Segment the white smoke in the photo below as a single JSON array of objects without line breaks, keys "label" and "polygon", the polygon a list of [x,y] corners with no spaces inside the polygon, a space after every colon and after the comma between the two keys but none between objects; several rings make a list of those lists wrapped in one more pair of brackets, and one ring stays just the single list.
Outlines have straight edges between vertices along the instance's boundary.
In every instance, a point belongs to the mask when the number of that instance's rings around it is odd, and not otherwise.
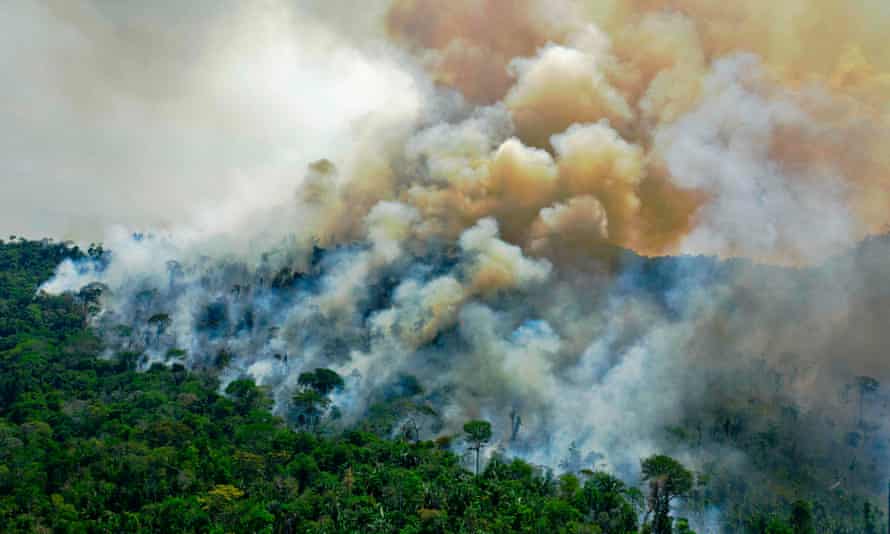
[{"label": "white smoke", "polygon": [[[8,77],[0,92],[0,173],[4,184],[0,198],[0,229],[8,233],[54,236],[81,240],[105,238],[106,226],[123,223],[136,228],[190,229],[213,234],[256,233],[260,223],[270,232],[295,223],[295,217],[284,218],[306,163],[321,158],[342,159],[352,152],[352,127],[373,111],[378,121],[411,119],[423,100],[413,75],[395,60],[396,55],[383,46],[343,39],[341,32],[319,21],[315,12],[282,0],[238,2],[195,1],[187,4],[156,2],[141,5],[83,0],[60,2],[41,1],[11,2],[0,5],[0,64]],[[267,213],[277,211],[274,221]]]},{"label": "white smoke", "polygon": [[676,184],[685,188],[705,191],[713,198],[697,215],[698,223],[682,244],[682,251],[699,254],[718,254],[812,262],[825,257],[849,244],[862,230],[847,204],[849,177],[844,177],[828,162],[816,162],[803,168],[791,168],[773,154],[777,142],[786,131],[802,129],[815,137],[819,125],[788,96],[768,94],[776,90],[765,81],[760,63],[755,56],[742,55],[717,62],[705,83],[703,101],[695,110],[656,133],[656,141]]},{"label": "white smoke", "polygon": [[[644,259],[625,249],[662,232],[682,252],[814,265],[865,232],[848,199],[853,177],[831,158],[800,158],[794,151],[826,133],[800,94],[775,81],[753,55],[729,55],[709,68],[694,24],[678,12],[645,19],[619,47],[593,26],[506,62],[514,77],[501,102],[475,108],[416,69],[414,62],[378,39],[385,3],[371,2],[367,16],[341,17],[344,3],[305,3],[194,4],[186,14],[173,16],[162,3],[147,10],[144,21],[124,8],[94,4],[0,6],[39,39],[41,55],[3,56],[25,83],[45,89],[33,96],[47,115],[20,113],[26,93],[12,87],[0,152],[16,177],[0,209],[11,222],[40,214],[20,197],[49,187],[46,176],[68,176],[71,182],[53,189],[78,212],[98,193],[94,223],[133,222],[106,232],[107,262],[66,262],[42,289],[54,293],[77,290],[94,281],[106,286],[94,324],[111,349],[143,353],[142,365],[178,362],[194,368],[220,368],[222,384],[247,374],[274,392],[277,412],[285,415],[300,372],[324,366],[344,374],[348,386],[334,398],[343,413],[342,425],[357,423],[407,376],[415,376],[426,392],[412,394],[435,407],[442,421],[423,438],[456,433],[468,418],[485,417],[495,424],[495,448],[556,467],[575,444],[584,466],[607,467],[633,475],[641,457],[666,448],[665,429],[709,411],[714,388],[726,382],[773,401],[752,362],[762,357],[766,369],[788,371],[786,354],[797,354],[784,395],[819,416],[844,418],[822,395],[860,373],[883,374],[877,347],[856,339],[884,339],[880,324],[856,322],[859,336],[842,335],[866,299],[854,292],[887,273],[881,263],[836,265],[795,273],[702,259]],[[136,33],[159,24],[165,31],[123,48],[115,26],[126,24]],[[27,228],[69,228],[67,221],[46,219]],[[642,58],[627,56],[627,41],[639,41]],[[13,130],[30,137],[25,151],[15,145]],[[80,60],[60,69],[66,57],[56,43]],[[421,59],[441,58],[441,51],[420,50]],[[703,196],[690,200],[673,188]]]}]

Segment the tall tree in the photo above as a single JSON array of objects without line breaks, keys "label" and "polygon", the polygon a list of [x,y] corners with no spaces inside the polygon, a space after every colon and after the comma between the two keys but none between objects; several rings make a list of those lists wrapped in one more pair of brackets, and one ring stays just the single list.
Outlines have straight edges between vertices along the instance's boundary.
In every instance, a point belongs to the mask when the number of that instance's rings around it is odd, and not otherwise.
[{"label": "tall tree", "polygon": [[344,381],[340,375],[334,371],[324,368],[318,368],[313,372],[305,372],[300,374],[298,378],[298,384],[304,387],[313,389],[322,395],[327,395],[344,387]]},{"label": "tall tree", "polygon": [[671,501],[687,494],[693,488],[693,475],[681,463],[666,455],[654,455],[642,461],[641,465],[643,480],[649,483],[649,495],[647,517],[650,513],[654,515],[651,525],[652,534],[672,534],[672,521],[669,514]]},{"label": "tall tree", "polygon": [[863,524],[864,534],[878,534],[878,528],[875,508],[867,501],[863,504]]},{"label": "tall tree", "polygon": [[637,490],[628,487],[618,478],[610,474],[602,472],[593,472],[584,484],[578,498],[578,504],[585,511],[589,521],[595,524],[604,532],[635,532],[637,528],[637,514],[632,502]]},{"label": "tall tree", "polygon": [[297,423],[301,426],[308,427],[313,429],[317,428],[322,416],[325,412],[330,404],[331,400],[312,389],[302,389],[295,393],[292,398],[292,405],[296,412],[296,417]]},{"label": "tall tree", "polygon": [[229,384],[225,391],[234,400],[237,411],[243,416],[254,410],[266,409],[271,407],[271,401],[263,390],[257,386],[252,378],[244,378],[233,381]]},{"label": "tall tree", "polygon": [[314,371],[301,373],[298,378],[299,390],[292,396],[292,406],[296,413],[296,419],[299,425],[316,429],[320,422],[322,417],[331,405],[331,400],[327,395],[344,387],[344,381],[340,375],[330,369],[319,368]]},{"label": "tall tree", "polygon": [[475,451],[475,474],[479,475],[480,453],[481,449],[486,445],[491,438],[492,434],[491,426],[489,422],[481,420],[473,420],[464,424],[463,428],[465,433],[465,438],[469,445],[469,449]]},{"label": "tall tree", "polygon": [[815,534],[815,528],[813,518],[812,504],[809,501],[799,500],[792,504],[791,521],[792,530],[794,534]]},{"label": "tall tree", "polygon": [[865,397],[877,391],[880,387],[879,381],[871,377],[865,376],[857,376],[857,382],[859,393],[859,404],[858,425],[862,428],[864,421],[864,405]]}]

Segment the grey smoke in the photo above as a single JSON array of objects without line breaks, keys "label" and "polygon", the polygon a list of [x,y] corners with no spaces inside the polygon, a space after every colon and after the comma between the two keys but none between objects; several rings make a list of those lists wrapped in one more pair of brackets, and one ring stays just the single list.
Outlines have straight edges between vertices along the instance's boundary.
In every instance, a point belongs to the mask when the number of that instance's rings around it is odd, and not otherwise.
[{"label": "grey smoke", "polygon": [[6,75],[0,91],[0,232],[95,241],[103,238],[107,227],[118,223],[138,228],[178,228],[187,223],[224,232],[274,203],[269,200],[292,195],[307,162],[323,157],[336,159],[348,150],[351,126],[371,111],[391,110],[393,114],[413,113],[420,101],[412,75],[397,65],[383,45],[371,47],[372,35],[359,42],[324,21],[319,3],[305,4],[280,1],[109,2],[100,0],[36,1],[0,4],[0,67]]},{"label": "grey smoke", "polygon": [[[814,453],[840,458],[847,449],[814,421],[850,428],[852,407],[838,397],[859,374],[887,381],[883,317],[886,243],[871,242],[867,254],[842,257],[819,267],[789,270],[702,258],[647,260],[606,247],[605,257],[561,254],[559,238],[527,251],[505,237],[512,212],[510,181],[528,161],[546,186],[557,173],[559,156],[524,146],[504,104],[471,111],[457,94],[435,87],[381,40],[376,22],[386,3],[378,2],[344,20],[344,2],[134,3],[78,2],[0,6],[4,65],[20,82],[2,88],[0,148],[4,177],[0,230],[95,238],[100,235],[111,252],[108,265],[64,263],[43,289],[57,294],[97,282],[107,285],[94,325],[107,341],[110,356],[124,349],[144,354],[143,368],[156,362],[219,369],[223,383],[247,374],[270,389],[283,416],[300,372],[326,365],[347,377],[347,388],[334,399],[347,425],[360,420],[371,405],[408,375],[416,377],[442,419],[422,437],[456,433],[469,417],[492,420],[498,449],[550,467],[559,466],[575,443],[584,466],[610,467],[632,478],[643,455],[672,448],[664,430],[700,416],[725,396],[801,406]],[[788,169],[771,162],[767,147],[782,126],[811,127],[806,112],[765,80],[758,62],[743,54],[716,62],[698,105],[655,133],[653,157],[664,159],[676,186],[703,188],[715,200],[700,211],[681,251],[815,261],[859,235],[832,169]],[[586,195],[544,204],[542,224],[554,218],[553,234],[576,221],[594,221],[597,240],[609,231],[601,201]],[[619,145],[640,178],[644,152],[601,122],[569,126],[568,132]],[[447,198],[444,184],[469,184],[487,173],[497,152],[507,153],[502,191],[467,189],[466,198]],[[704,451],[672,450],[696,469],[712,457],[740,467],[747,460],[726,445]],[[462,221],[449,208],[478,202],[480,215]],[[452,202],[425,203],[437,192]],[[886,430],[880,427],[873,442],[886,443]],[[553,246],[553,258],[534,255]]]}]

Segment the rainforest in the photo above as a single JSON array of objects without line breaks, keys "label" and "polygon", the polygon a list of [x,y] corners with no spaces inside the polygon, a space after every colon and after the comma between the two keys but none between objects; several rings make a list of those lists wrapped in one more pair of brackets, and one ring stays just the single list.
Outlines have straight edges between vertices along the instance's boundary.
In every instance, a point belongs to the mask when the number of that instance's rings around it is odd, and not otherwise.
[{"label": "rainforest", "polygon": [[875,533],[888,528],[890,376],[886,319],[890,310],[890,57],[884,51],[890,10],[877,0],[745,0],[728,6],[712,0],[327,0],[128,2],[42,0],[0,6],[0,62],[12,76],[0,86],[0,445],[0,529],[4,532],[306,532]]}]

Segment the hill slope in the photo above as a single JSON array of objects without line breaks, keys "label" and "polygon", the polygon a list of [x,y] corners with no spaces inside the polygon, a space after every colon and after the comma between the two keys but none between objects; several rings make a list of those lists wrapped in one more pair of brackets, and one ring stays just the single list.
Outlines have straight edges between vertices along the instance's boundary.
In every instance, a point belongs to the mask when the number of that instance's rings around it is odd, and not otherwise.
[{"label": "hill slope", "polygon": [[[250,380],[234,380],[221,395],[219,369],[155,365],[137,372],[141,355],[132,351],[99,358],[104,343],[83,326],[93,295],[34,296],[37,287],[63,256],[82,260],[83,252],[60,245],[23,241],[0,245],[0,304],[6,310],[0,358],[0,431],[3,441],[0,475],[0,516],[10,531],[85,531],[208,532],[221,531],[328,532],[354,531],[481,532],[507,531],[612,532],[635,528],[646,506],[634,479],[629,487],[604,473],[592,474],[595,464],[568,450],[561,469],[576,473],[555,479],[549,471],[495,455],[481,477],[473,477],[455,451],[466,450],[460,440],[421,441],[404,426],[406,416],[438,418],[421,383],[404,378],[400,387],[378,397],[362,418],[346,427],[334,420],[321,420],[299,432],[269,412],[273,402]],[[848,453],[820,457],[804,437],[814,416],[772,385],[770,401],[748,386],[768,375],[740,376],[729,382],[718,374],[705,390],[712,407],[697,410],[679,424],[664,427],[665,451],[693,459],[699,479],[682,506],[696,525],[733,532],[783,532],[778,516],[787,516],[800,498],[812,499],[817,532],[869,532],[882,519],[868,495],[877,491],[868,459],[881,448],[881,430],[867,425],[843,436]],[[768,270],[771,276],[819,276],[701,259],[648,259],[628,256],[622,272],[643,271],[650,284],[626,289],[661,295],[674,284],[669,273],[688,272],[688,264],[706,266],[713,280],[724,279],[735,270]],[[869,262],[881,258],[886,243],[871,241],[837,262]],[[842,474],[837,464],[851,461]]]}]

